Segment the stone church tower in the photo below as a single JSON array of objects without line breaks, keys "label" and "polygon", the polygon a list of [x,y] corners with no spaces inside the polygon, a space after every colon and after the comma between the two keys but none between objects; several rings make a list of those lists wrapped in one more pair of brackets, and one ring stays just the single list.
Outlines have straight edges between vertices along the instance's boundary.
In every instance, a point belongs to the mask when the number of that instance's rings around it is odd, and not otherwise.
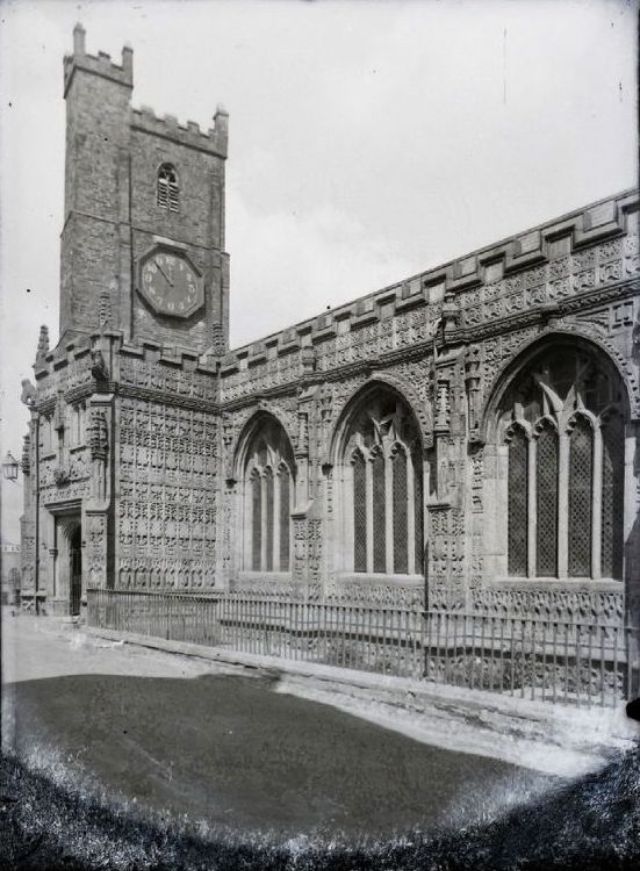
[{"label": "stone church tower", "polygon": [[86,54],[82,27],[75,28],[73,54],[64,64],[67,129],[65,217],[62,239],[60,341],[52,351],[43,329],[34,364],[36,386],[23,385],[32,420],[24,449],[23,600],[48,612],[81,613],[89,589],[110,588],[141,608],[149,593],[184,593],[195,615],[205,595],[228,590],[265,599],[389,607],[494,617],[596,622],[620,628],[640,623],[640,257],[637,191],[625,191],[413,276],[236,350],[228,350],[228,258],[224,250],[224,170],[227,147],[227,114],[218,109],[210,132],[131,108],[132,51],[124,48],[121,65]]},{"label": "stone church tower", "polygon": [[224,175],[227,150],[227,113],[217,110],[214,129],[204,133],[191,121],[185,129],[172,117],[157,118],[149,109],[132,110],[130,101],[133,84],[133,51],[125,46],[120,67],[102,52],[96,58],[85,52],[85,32],[79,24],[74,31],[74,53],[64,59],[64,93],[67,111],[64,227],[62,231],[61,268],[60,344],[107,329],[121,331],[125,342],[139,344],[146,339],[211,354],[223,352],[228,342],[228,256],[224,251]]},{"label": "stone church tower", "polygon": [[[35,366],[36,394],[25,397],[33,414],[24,454],[26,504],[23,521],[25,596],[52,611],[78,613],[88,584],[104,584],[116,569],[131,571],[133,579],[152,576],[159,566],[173,578],[181,572],[213,583],[216,559],[214,542],[216,427],[211,411],[216,389],[215,360],[228,346],[229,302],[229,258],[224,250],[225,194],[228,118],[223,108],[216,111],[213,129],[203,132],[195,122],[182,127],[173,116],[158,117],[149,109],[132,109],[133,51],[125,46],[120,65],[102,52],[95,56],[86,53],[84,28],[75,26],[72,54],[64,58],[64,95],[67,109],[64,225],[62,229],[59,343],[51,352],[46,328],[42,329]],[[131,432],[145,430],[144,447],[132,447]]]}]

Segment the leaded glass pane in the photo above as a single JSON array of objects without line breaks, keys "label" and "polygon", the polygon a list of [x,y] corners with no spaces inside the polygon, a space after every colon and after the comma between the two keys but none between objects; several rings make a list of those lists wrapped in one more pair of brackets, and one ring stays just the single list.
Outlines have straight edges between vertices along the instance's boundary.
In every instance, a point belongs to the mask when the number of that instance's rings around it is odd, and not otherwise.
[{"label": "leaded glass pane", "polygon": [[374,572],[381,573],[386,572],[386,529],[385,520],[386,516],[385,467],[385,460],[381,454],[377,453],[373,460],[373,550]]},{"label": "leaded glass pane", "polygon": [[290,541],[289,533],[290,525],[290,497],[289,474],[287,470],[281,470],[280,475],[280,571],[289,571],[289,563]]},{"label": "leaded glass pane", "polygon": [[620,415],[614,414],[602,428],[603,448],[602,489],[601,571],[603,576],[622,580],[623,562],[624,458],[624,421]]},{"label": "leaded glass pane", "polygon": [[549,425],[545,425],[538,438],[537,445],[536,471],[537,485],[536,501],[537,507],[537,532],[536,536],[537,576],[557,576],[557,523],[558,501],[558,440],[555,430]]},{"label": "leaded glass pane", "polygon": [[274,486],[273,475],[271,469],[267,469],[265,477],[266,489],[266,571],[273,571],[273,548],[274,526]]},{"label": "leaded glass pane", "polygon": [[392,459],[393,481],[393,510],[394,574],[406,574],[408,570],[408,514],[407,491],[407,459],[404,450],[399,449]]},{"label": "leaded glass pane", "polygon": [[367,568],[366,561],[367,544],[366,473],[365,462],[361,454],[356,453],[353,463],[353,498],[354,520],[354,572],[366,572]]},{"label": "leaded glass pane", "polygon": [[510,441],[508,451],[508,571],[511,576],[526,576],[528,564],[528,443],[525,433],[517,426]]},{"label": "leaded glass pane", "polygon": [[591,428],[586,420],[579,418],[570,436],[569,460],[568,529],[569,534],[568,549],[568,574],[573,577],[590,577],[591,573],[592,490],[593,437]]},{"label": "leaded glass pane", "polygon": [[413,456],[414,481],[415,521],[415,572],[420,575],[424,570],[423,515],[423,484],[421,458],[417,451]]},{"label": "leaded glass pane", "polygon": [[261,484],[261,479],[256,473],[251,479],[252,499],[252,569],[258,572],[261,568],[262,521]]}]

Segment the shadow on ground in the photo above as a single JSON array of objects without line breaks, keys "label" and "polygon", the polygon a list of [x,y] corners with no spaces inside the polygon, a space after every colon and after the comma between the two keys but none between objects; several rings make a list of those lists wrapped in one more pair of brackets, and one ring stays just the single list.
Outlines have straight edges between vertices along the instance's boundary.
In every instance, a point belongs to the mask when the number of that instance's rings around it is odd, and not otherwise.
[{"label": "shadow on ground", "polygon": [[636,869],[640,862],[640,751],[634,751],[597,774],[583,779],[530,806],[518,808],[487,825],[475,825],[459,831],[408,836],[404,838],[358,846],[318,844],[299,840],[278,845],[268,839],[245,839],[199,834],[194,828],[169,821],[149,823],[136,812],[110,808],[101,803],[66,792],[41,775],[30,772],[14,759],[2,758],[3,795],[1,809],[3,834],[0,840],[0,867],[36,871],[94,869],[140,871],[196,871],[202,869],[257,871],[280,871],[404,869],[408,871],[494,871],[548,869],[579,869],[583,871],[603,871],[607,869]]},{"label": "shadow on ground", "polygon": [[301,834],[393,835],[396,831],[448,822],[454,813],[458,820],[479,809],[490,814],[506,793],[523,797],[547,788],[553,779],[495,760],[430,747],[325,705],[270,691],[274,683],[269,678],[209,675],[188,679],[80,675],[22,682],[4,687],[15,712],[15,749],[17,756],[45,769],[54,762],[68,770],[74,789],[102,790],[157,811],[196,819],[242,832],[269,831],[288,837]]},{"label": "shadow on ground", "polygon": [[227,869],[454,869],[633,868],[640,862],[640,751],[635,751],[596,774],[572,784],[549,784],[549,779],[491,760],[431,748],[331,708],[270,691],[269,681],[231,676],[208,676],[190,680],[84,675],[26,682],[5,686],[5,703],[15,707],[16,754],[29,762],[29,768],[15,757],[3,758],[0,848],[0,867],[22,869]]}]

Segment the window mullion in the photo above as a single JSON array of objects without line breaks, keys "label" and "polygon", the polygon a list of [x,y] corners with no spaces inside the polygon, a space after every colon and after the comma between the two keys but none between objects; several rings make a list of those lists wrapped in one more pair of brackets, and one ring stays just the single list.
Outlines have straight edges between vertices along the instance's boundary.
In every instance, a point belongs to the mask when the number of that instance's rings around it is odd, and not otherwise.
[{"label": "window mullion", "polygon": [[537,492],[536,479],[536,457],[537,443],[535,439],[531,438],[528,441],[528,450],[527,454],[528,460],[528,496],[527,559],[527,576],[533,579],[536,575],[536,554],[537,550],[536,546],[537,536],[537,500],[536,496]]}]

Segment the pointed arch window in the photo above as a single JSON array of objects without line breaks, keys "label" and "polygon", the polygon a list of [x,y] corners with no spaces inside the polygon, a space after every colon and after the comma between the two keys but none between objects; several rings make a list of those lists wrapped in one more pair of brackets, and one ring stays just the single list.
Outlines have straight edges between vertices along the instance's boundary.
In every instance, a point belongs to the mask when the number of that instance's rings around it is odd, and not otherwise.
[{"label": "pointed arch window", "polygon": [[423,532],[422,527],[422,474],[418,431],[408,407],[392,393],[382,390],[358,406],[346,430],[342,482],[343,527],[341,552],[344,570],[367,574],[412,575],[422,573]]},{"label": "pointed arch window", "polygon": [[253,571],[274,572],[286,572],[290,571],[291,523],[292,500],[294,492],[293,455],[289,441],[282,427],[275,419],[265,416],[257,422],[246,453],[244,483],[244,569]]},{"label": "pointed arch window", "polygon": [[158,171],[157,182],[157,204],[160,208],[174,212],[179,212],[179,186],[177,173],[175,168],[172,164],[164,163]]},{"label": "pointed arch window", "polygon": [[623,571],[624,443],[623,388],[618,375],[607,365],[581,350],[568,346],[542,354],[515,380],[503,399],[500,410],[507,461],[506,489],[507,571],[512,577],[601,578],[621,579]]}]

